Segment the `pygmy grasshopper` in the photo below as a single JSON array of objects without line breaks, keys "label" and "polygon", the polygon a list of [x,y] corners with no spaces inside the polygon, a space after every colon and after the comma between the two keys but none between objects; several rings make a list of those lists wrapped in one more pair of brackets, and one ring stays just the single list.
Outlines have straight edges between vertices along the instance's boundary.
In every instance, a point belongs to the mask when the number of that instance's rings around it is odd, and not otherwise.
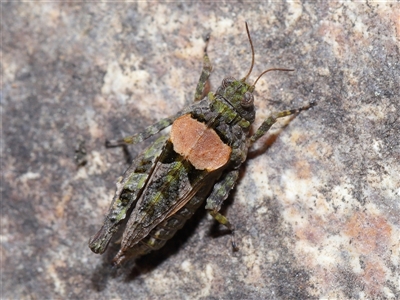
[{"label": "pygmy grasshopper", "polygon": [[105,251],[113,235],[124,220],[128,218],[121,242],[120,249],[113,261],[117,265],[130,258],[139,256],[160,248],[175,234],[194,213],[199,206],[206,200],[206,208],[217,221],[232,231],[232,248],[236,248],[233,224],[223,215],[219,211],[223,202],[228,196],[238,179],[240,165],[246,160],[249,147],[267,132],[277,119],[294,114],[311,107],[313,102],[300,108],[273,113],[266,119],[253,135],[250,135],[250,128],[255,119],[254,95],[255,85],[261,76],[270,71],[294,71],[289,69],[273,68],[262,72],[252,84],[247,82],[254,66],[254,49],[247,24],[246,29],[252,52],[252,61],[250,69],[245,77],[239,80],[232,77],[225,78],[214,94],[211,92],[206,95],[206,87],[212,68],[207,52],[208,37],[204,53],[202,72],[196,90],[193,103],[173,116],[162,120],[146,128],[143,132],[120,140],[108,142],[108,146],[115,146],[125,144],[135,144],[148,138],[171,125],[171,133],[159,138],[134,160],[117,184],[117,189],[110,208],[101,230],[90,239],[89,246],[93,252],[101,254]]}]

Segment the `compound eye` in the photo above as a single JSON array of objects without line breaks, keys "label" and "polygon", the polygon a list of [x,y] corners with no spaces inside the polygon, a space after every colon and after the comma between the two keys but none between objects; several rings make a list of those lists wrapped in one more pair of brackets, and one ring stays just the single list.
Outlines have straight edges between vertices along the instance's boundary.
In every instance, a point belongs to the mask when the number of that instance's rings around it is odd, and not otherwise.
[{"label": "compound eye", "polygon": [[247,108],[253,106],[254,100],[253,94],[249,92],[246,92],[243,97],[241,101],[241,106],[245,108]]},{"label": "compound eye", "polygon": [[235,80],[233,77],[228,77],[224,79],[223,78],[222,85],[225,88],[232,84]]}]

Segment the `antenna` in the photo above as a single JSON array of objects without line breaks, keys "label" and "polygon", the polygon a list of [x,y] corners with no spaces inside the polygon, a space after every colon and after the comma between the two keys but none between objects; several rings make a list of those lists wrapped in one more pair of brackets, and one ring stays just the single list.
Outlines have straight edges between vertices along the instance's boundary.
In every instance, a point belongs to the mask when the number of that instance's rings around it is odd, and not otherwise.
[{"label": "antenna", "polygon": [[250,74],[251,74],[254,64],[255,57],[253,44],[251,38],[247,22],[245,22],[246,28],[247,33],[251,48],[252,52],[252,61],[250,69],[246,76],[240,81],[246,81]]},{"label": "antenna", "polygon": [[256,87],[255,86],[257,82],[262,76],[268,72],[273,71],[295,71],[294,69],[290,69],[278,68],[270,68],[272,69],[268,69],[261,73],[255,81],[252,86],[252,87]]}]

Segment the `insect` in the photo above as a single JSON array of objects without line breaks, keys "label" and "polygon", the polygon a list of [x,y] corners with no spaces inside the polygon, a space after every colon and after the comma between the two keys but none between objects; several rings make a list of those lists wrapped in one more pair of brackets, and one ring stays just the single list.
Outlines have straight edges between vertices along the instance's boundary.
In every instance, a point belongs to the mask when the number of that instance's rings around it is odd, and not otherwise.
[{"label": "insect", "polygon": [[271,126],[280,118],[294,114],[311,107],[313,102],[300,108],[273,113],[266,119],[253,135],[250,135],[250,128],[255,119],[254,92],[256,83],[265,73],[276,70],[285,71],[294,71],[289,69],[274,68],[262,72],[252,84],[247,82],[254,66],[254,50],[247,23],[246,29],[252,52],[252,61],[250,69],[245,77],[239,80],[232,77],[225,78],[215,93],[210,92],[203,97],[212,67],[207,53],[208,37],[204,53],[202,72],[196,90],[193,104],[183,109],[174,116],[164,119],[148,127],[141,133],[118,140],[108,142],[108,146],[115,146],[139,143],[171,125],[170,134],[159,138],[134,160],[122,177],[118,180],[115,195],[101,230],[89,240],[89,246],[92,251],[100,254],[105,251],[111,239],[123,221],[128,220],[122,236],[120,249],[113,260],[114,264],[118,265],[131,258],[139,256],[160,248],[179,230],[205,200],[205,207],[216,220],[227,227],[231,232],[233,249],[237,249],[234,233],[234,225],[219,211],[223,202],[228,196],[238,179],[240,165],[246,160],[248,148],[268,131]]}]

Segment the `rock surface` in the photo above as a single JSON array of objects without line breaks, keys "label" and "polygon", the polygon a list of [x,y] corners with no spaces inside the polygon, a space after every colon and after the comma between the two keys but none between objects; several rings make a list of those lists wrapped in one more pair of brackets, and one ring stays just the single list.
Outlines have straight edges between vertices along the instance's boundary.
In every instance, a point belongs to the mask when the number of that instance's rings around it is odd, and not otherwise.
[{"label": "rock surface", "polygon": [[[3,299],[312,299],[348,299],[352,298],[387,299],[399,297],[400,231],[400,61],[400,2],[359,4],[353,3],[199,3],[2,3],[2,82],[1,105],[2,128],[1,145],[2,157],[1,266]],[[105,149],[103,141],[136,133],[159,119],[173,114],[191,101],[200,72],[205,34],[211,33],[209,53],[214,69],[210,82],[214,91],[225,76],[243,77],[249,69],[251,57],[244,21],[249,23],[256,54],[252,80],[268,67],[288,67],[297,70],[291,73],[274,72],[262,77],[257,85],[256,101],[258,108],[257,125],[272,111],[299,107],[314,99],[318,105],[290,120],[284,119],[252,149],[237,186],[222,210],[236,226],[239,251],[232,253],[229,236],[202,210],[162,249],[115,271],[108,265],[118,246],[112,247],[102,256],[94,255],[87,246],[88,238],[98,230],[112,198],[116,180],[127,167],[122,149]],[[148,142],[129,148],[135,156]]]}]

